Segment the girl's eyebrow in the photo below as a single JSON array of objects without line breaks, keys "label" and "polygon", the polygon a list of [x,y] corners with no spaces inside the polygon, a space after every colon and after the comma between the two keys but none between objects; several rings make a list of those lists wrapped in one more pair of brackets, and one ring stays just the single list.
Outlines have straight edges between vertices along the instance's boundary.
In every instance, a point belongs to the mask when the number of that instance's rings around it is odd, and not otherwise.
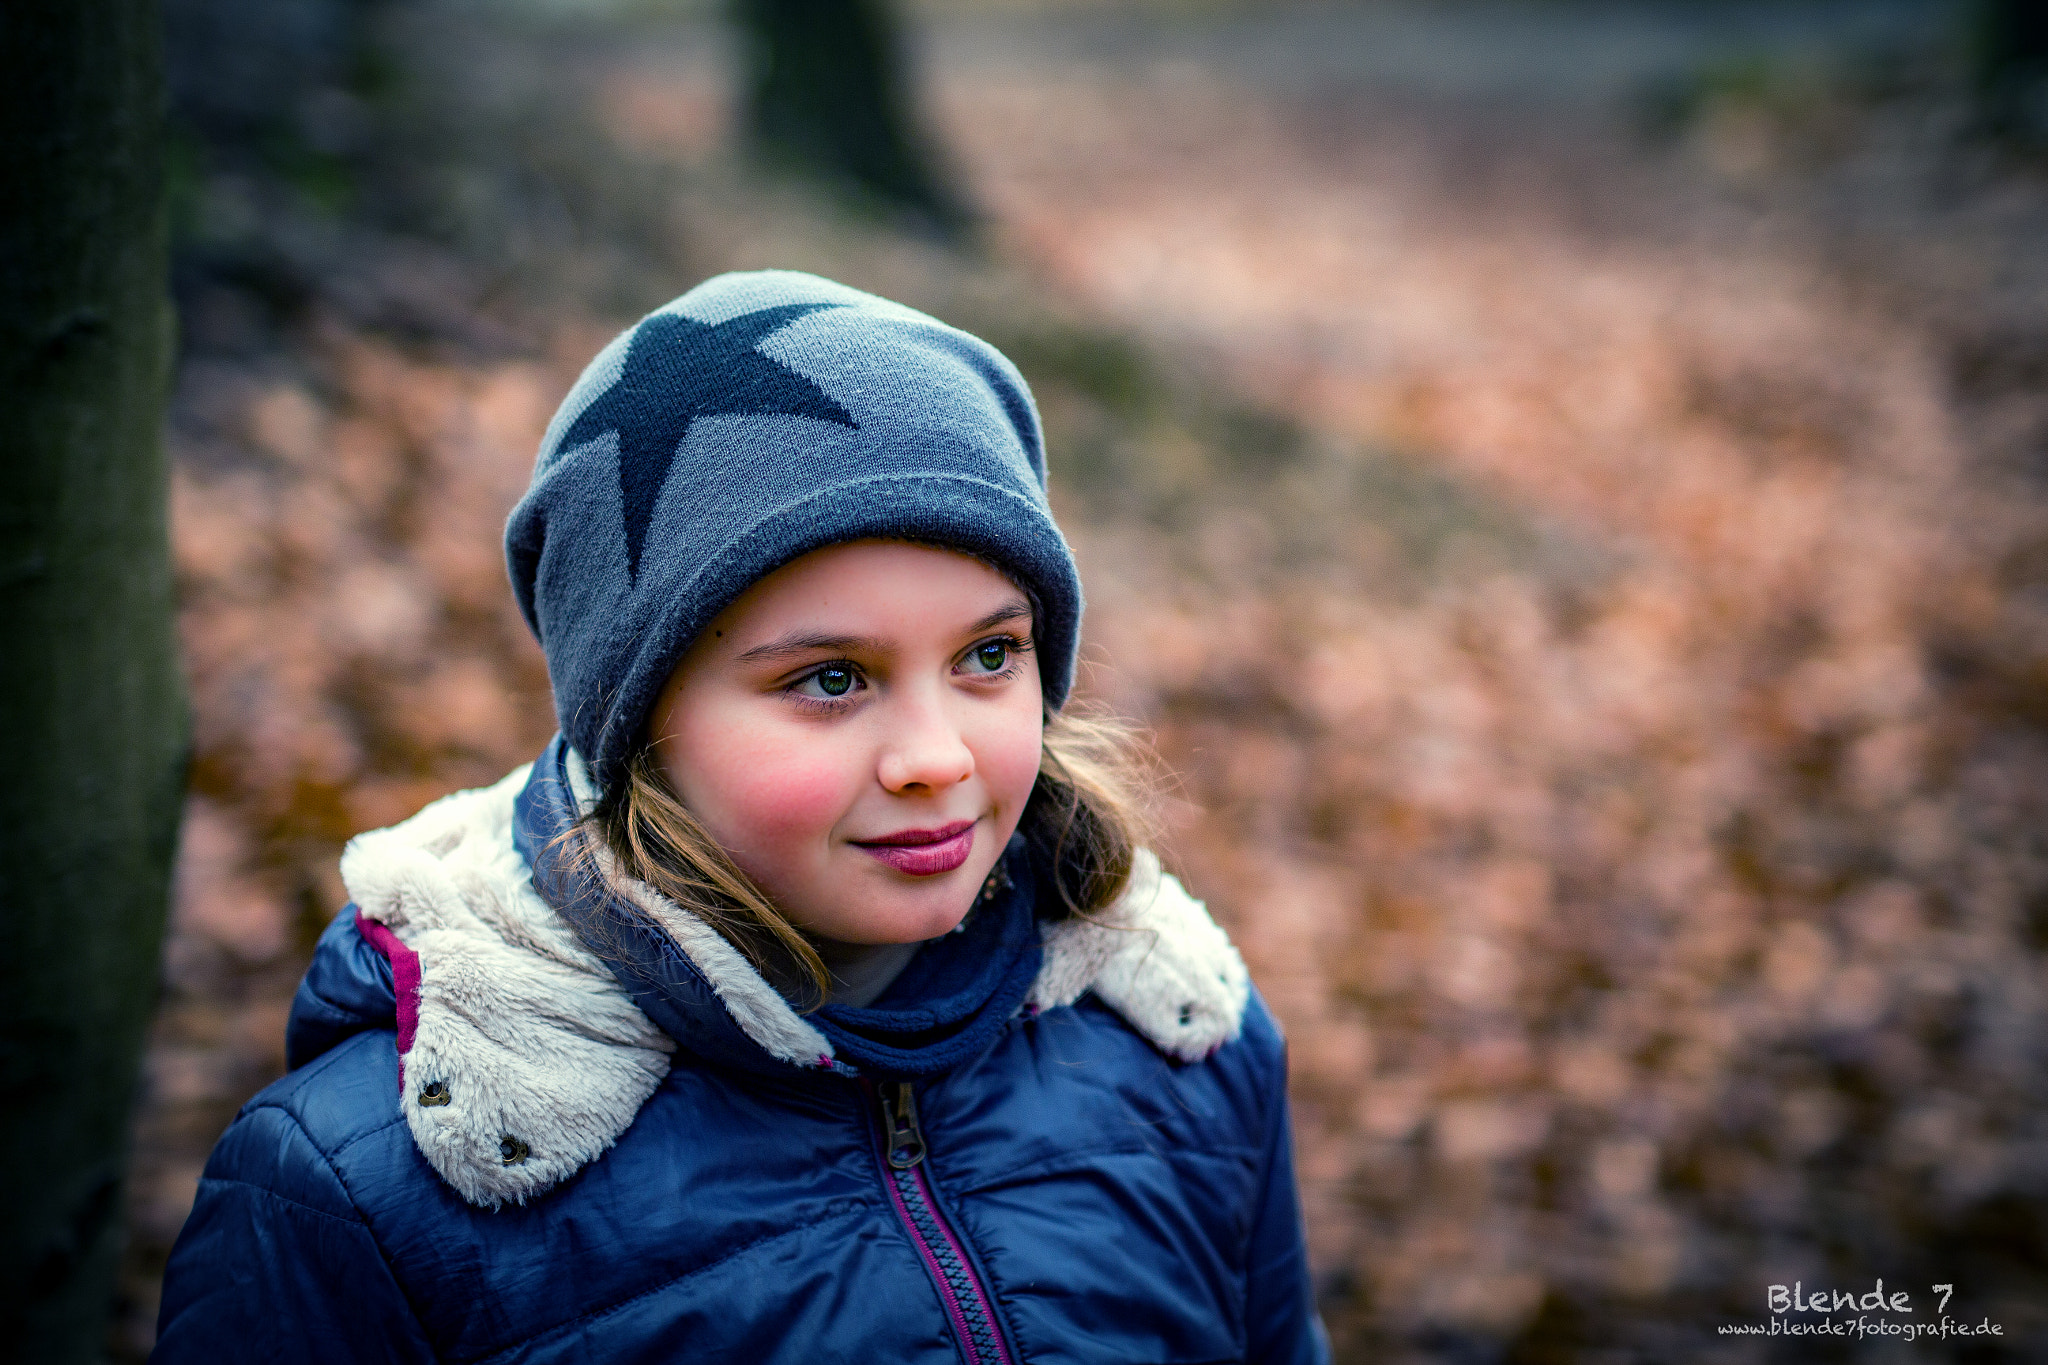
[{"label": "girl's eyebrow", "polygon": [[815,633],[798,633],[785,636],[745,651],[735,657],[737,663],[748,664],[823,651],[835,651],[849,653],[864,652],[873,653],[882,651],[886,647],[883,641],[870,637],[846,636]]},{"label": "girl's eyebrow", "polygon": [[[736,656],[735,662],[745,665],[826,651],[849,653],[881,653],[886,651],[888,643],[873,637],[811,633],[794,633],[749,649]],[[977,634],[999,625],[1031,617],[1031,606],[1023,599],[1014,599],[986,615],[968,628],[967,634]]]},{"label": "girl's eyebrow", "polygon": [[987,630],[999,625],[1032,617],[1032,610],[1028,602],[1020,598],[1011,601],[985,616],[971,626],[968,633],[973,634]]}]

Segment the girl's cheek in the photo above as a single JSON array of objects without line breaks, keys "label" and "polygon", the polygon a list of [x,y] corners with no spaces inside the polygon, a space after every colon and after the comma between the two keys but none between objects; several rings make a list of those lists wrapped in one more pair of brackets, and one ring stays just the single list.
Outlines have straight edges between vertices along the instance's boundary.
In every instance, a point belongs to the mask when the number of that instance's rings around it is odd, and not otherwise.
[{"label": "girl's cheek", "polygon": [[1036,707],[1003,716],[986,732],[977,748],[977,763],[992,794],[1017,815],[1036,782],[1042,758],[1042,719]]},{"label": "girl's cheek", "polygon": [[714,834],[731,847],[773,844],[830,830],[850,803],[854,787],[843,763],[835,762],[829,745],[819,743],[815,734],[793,742],[731,733],[713,749],[699,751],[700,762],[690,784],[704,815],[715,821]]}]

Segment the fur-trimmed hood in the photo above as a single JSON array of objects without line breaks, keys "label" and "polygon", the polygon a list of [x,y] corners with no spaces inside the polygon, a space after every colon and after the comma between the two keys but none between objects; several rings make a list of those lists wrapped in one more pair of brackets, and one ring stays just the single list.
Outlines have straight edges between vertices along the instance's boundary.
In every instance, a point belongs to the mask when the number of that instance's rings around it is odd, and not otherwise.
[{"label": "fur-trimmed hood", "polygon": [[[657,991],[636,975],[632,988],[534,888],[530,838],[517,838],[521,804],[551,799],[586,806],[588,777],[558,739],[538,765],[522,767],[491,787],[450,795],[399,825],[353,839],[342,860],[342,877],[358,909],[355,930],[391,962],[401,1068],[399,1101],[416,1145],[435,1170],[471,1205],[524,1203],[598,1158],[623,1134],[666,1073],[675,1049],[763,1069],[854,1073],[823,1031],[795,1009],[722,936],[645,885],[609,872],[612,890],[640,913],[667,975]],[[1239,1034],[1250,989],[1241,957],[1199,903],[1146,852],[1125,896],[1096,920],[1062,920],[1042,926],[1042,956],[1023,1008],[1038,1012],[1070,1006],[1090,991],[1163,1053],[1196,1063]]]}]

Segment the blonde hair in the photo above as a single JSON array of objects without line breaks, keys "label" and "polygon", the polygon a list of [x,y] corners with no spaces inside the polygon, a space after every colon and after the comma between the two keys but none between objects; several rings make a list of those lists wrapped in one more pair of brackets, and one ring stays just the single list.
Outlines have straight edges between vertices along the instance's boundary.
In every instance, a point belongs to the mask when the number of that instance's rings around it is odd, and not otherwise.
[{"label": "blonde hair", "polygon": [[[609,851],[621,869],[710,925],[771,979],[793,978],[816,995],[809,1008],[823,1004],[830,990],[831,974],[810,939],[754,883],[673,792],[649,742],[630,756],[624,776],[565,838],[586,831],[579,854],[588,858],[592,839]],[[1060,901],[1058,917],[1090,915],[1110,907],[1129,883],[1136,852],[1152,840],[1154,782],[1145,747],[1129,723],[1077,703],[1046,717],[1038,777],[1019,825],[1039,867],[1046,870]]]}]

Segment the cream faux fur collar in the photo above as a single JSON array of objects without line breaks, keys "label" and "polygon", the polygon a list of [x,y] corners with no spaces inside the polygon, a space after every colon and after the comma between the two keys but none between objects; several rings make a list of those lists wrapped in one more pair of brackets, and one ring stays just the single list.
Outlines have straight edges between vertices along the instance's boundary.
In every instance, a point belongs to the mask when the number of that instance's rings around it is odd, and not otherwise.
[{"label": "cream faux fur collar", "polygon": [[[524,766],[493,786],[450,795],[397,826],[358,836],[343,854],[341,872],[366,936],[392,959],[397,989],[402,1108],[420,1152],[465,1200],[481,1207],[524,1202],[596,1159],[621,1136],[665,1075],[675,1043],[648,1020],[613,974],[539,896],[512,838],[513,807],[529,776]],[[1091,990],[1164,1053],[1197,1062],[1239,1034],[1250,978],[1237,952],[1206,912],[1147,852],[1126,895],[1097,921],[1063,921],[1045,929],[1044,960],[1028,1002],[1041,1011],[1071,1005]],[[800,1066],[832,1066],[831,1045],[718,934],[646,886],[620,878],[616,889],[663,925],[711,984],[736,1024],[768,1054]]]}]

